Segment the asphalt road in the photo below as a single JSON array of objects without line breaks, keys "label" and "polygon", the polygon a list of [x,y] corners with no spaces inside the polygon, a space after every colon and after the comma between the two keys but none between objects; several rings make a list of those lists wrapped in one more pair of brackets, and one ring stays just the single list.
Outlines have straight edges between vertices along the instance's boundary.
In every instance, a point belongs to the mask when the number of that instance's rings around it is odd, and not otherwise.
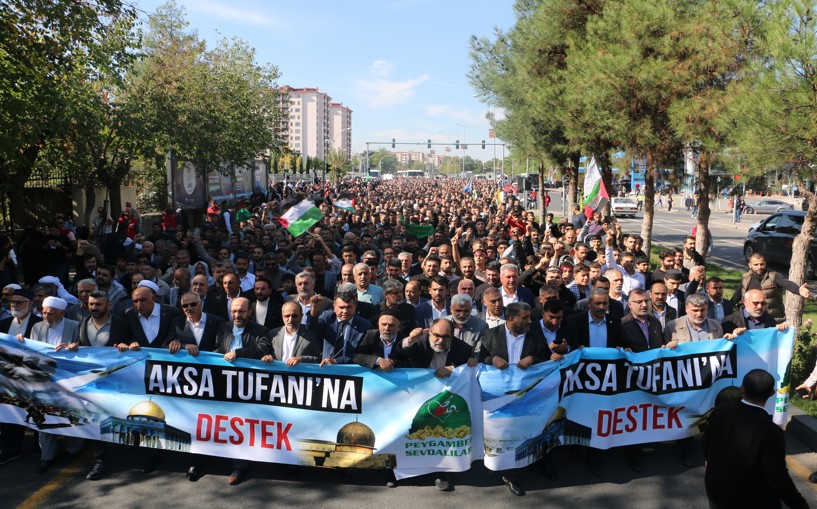
[{"label": "asphalt road", "polygon": [[[593,477],[575,449],[567,448],[554,450],[559,477],[555,482],[545,479],[536,465],[524,469],[519,477],[527,490],[526,497],[516,497],[498,483],[498,476],[476,462],[470,471],[452,475],[454,491],[440,492],[433,485],[433,478],[426,476],[404,481],[396,488],[385,488],[385,473],[377,471],[357,471],[346,473],[337,470],[305,469],[296,480],[284,469],[274,465],[254,464],[246,481],[237,486],[227,486],[226,475],[231,471],[229,462],[214,458],[206,468],[207,474],[194,484],[183,477],[187,464],[185,456],[170,454],[154,473],[143,475],[139,470],[143,452],[117,451],[114,467],[104,479],[94,482],[85,480],[90,452],[69,463],[64,462],[45,474],[33,474],[36,458],[32,455],[0,468],[0,499],[3,507],[81,508],[86,509],[191,507],[238,507],[247,508],[276,506],[313,508],[318,507],[358,509],[362,507],[420,508],[528,507],[636,509],[667,508],[692,509],[708,507],[704,489],[702,458],[698,453],[698,467],[688,469],[679,464],[677,444],[664,443],[645,448],[645,471],[637,475],[627,467],[623,452],[616,450],[602,452],[603,476]],[[787,442],[789,469],[800,491],[813,507],[817,507],[817,486],[805,481],[812,468],[817,470],[817,455],[789,436]],[[700,449],[700,440],[696,440],[696,449]]]}]

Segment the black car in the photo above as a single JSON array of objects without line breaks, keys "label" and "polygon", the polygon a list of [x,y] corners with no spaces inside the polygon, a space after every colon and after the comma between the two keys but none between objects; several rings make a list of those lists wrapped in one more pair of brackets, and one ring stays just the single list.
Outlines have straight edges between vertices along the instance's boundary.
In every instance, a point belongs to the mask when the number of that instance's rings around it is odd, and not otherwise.
[{"label": "black car", "polygon": [[[792,246],[794,237],[800,233],[806,213],[802,211],[787,210],[776,213],[761,221],[754,229],[750,230],[745,239],[743,251],[747,262],[753,253],[759,253],[764,255],[770,265],[786,266],[790,264],[793,247]],[[817,240],[813,239],[810,246],[806,270],[807,279],[813,279],[815,275],[814,270],[817,259]]]}]

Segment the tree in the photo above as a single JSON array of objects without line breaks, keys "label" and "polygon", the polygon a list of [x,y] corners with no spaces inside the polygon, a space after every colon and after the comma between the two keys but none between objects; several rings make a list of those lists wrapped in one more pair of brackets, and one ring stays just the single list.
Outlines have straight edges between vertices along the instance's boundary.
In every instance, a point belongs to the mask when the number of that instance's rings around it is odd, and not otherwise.
[{"label": "tree", "polygon": [[0,62],[0,124],[3,130],[0,139],[0,171],[5,175],[0,188],[10,196],[12,215],[18,226],[26,226],[30,218],[26,217],[22,189],[30,177],[40,154],[47,144],[66,137],[74,120],[72,102],[78,94],[82,94],[85,86],[103,72],[115,74],[124,60],[129,60],[130,56],[111,45],[106,46],[112,31],[122,27],[117,21],[135,20],[135,10],[130,7],[125,8],[121,0],[89,0],[81,2],[70,0],[55,0],[44,2],[34,2],[23,0],[8,0],[0,4]]},{"label": "tree", "polygon": [[[815,260],[809,259],[809,250],[817,225],[817,197],[802,184],[807,179],[814,179],[817,160],[817,125],[814,114],[814,106],[817,102],[817,2],[806,0],[778,0],[762,4],[764,20],[760,27],[760,35],[757,39],[759,48],[750,68],[750,78],[734,86],[731,91],[737,97],[731,110],[734,120],[731,139],[735,142],[742,156],[756,172],[785,165],[792,172],[809,207],[800,232],[793,242],[789,278],[799,284],[804,282],[809,271],[813,274]],[[789,293],[786,299],[787,322],[795,327],[802,323],[803,298]]]},{"label": "tree", "polygon": [[344,151],[339,149],[330,150],[326,161],[331,171],[333,183],[336,184],[342,179],[345,174],[349,169],[349,162]]}]

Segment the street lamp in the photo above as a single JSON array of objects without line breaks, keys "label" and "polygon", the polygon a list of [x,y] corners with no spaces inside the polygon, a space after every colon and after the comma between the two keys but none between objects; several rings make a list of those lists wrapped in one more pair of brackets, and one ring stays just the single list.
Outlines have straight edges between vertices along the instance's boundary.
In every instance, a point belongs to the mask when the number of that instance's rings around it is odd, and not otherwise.
[{"label": "street lamp", "polygon": [[474,125],[465,125],[454,123],[455,126],[463,127],[463,134],[462,153],[463,151],[462,158],[462,173],[461,177],[464,178],[466,173],[465,172],[465,148],[467,144],[466,132],[467,128],[472,127],[477,127]]}]

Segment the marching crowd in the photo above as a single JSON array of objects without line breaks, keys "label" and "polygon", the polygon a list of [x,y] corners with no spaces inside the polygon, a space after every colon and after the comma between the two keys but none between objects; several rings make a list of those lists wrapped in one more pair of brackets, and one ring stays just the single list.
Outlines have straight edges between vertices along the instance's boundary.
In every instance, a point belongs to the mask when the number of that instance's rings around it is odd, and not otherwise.
[{"label": "marching crowd", "polygon": [[[619,348],[634,352],[675,347],[680,343],[721,338],[734,339],[747,330],[772,327],[786,329],[782,296],[787,292],[809,297],[809,290],[768,269],[762,253],[754,254],[730,301],[724,298],[724,281],[706,274],[705,257],[696,251],[694,237],[687,237],[681,246],[660,250],[658,267],[652,267],[639,234],[625,231],[615,218],[575,209],[572,216],[558,220],[547,210],[540,218],[512,194],[497,193],[495,182],[474,181],[468,193],[459,179],[399,179],[343,182],[335,186],[277,183],[268,192],[234,204],[211,202],[199,227],[183,211],[170,208],[148,228],[130,203],[116,220],[101,210],[91,225],[76,228],[60,214],[42,231],[29,227],[18,239],[0,238],[0,280],[3,284],[0,330],[24,341],[42,341],[64,350],[103,345],[125,351],[155,346],[195,356],[201,351],[219,352],[228,361],[243,358],[282,363],[357,364],[384,372],[405,367],[429,368],[444,378],[458,365],[483,363],[503,370],[512,364],[523,369],[585,347]],[[276,220],[292,205],[309,198],[323,213],[323,218],[306,233],[295,238]],[[738,495],[742,499],[772,488],[792,507],[804,506],[787,472]],[[4,424],[0,430],[0,465],[21,457],[24,427]],[[39,433],[40,460],[36,471],[46,471],[58,457],[58,443],[53,435]],[[87,479],[101,479],[111,460],[108,445],[93,443],[94,461]],[[628,466],[638,473],[645,468],[641,446],[627,448]],[[697,464],[690,439],[680,441],[680,461],[689,468]],[[602,475],[602,453],[589,449],[584,452],[590,473]],[[501,480],[515,496],[526,492],[512,471],[505,471]],[[249,464],[237,460],[227,482],[238,485],[245,476]],[[204,466],[194,458],[186,477],[196,481]],[[68,455],[83,447],[81,439],[64,440]],[[541,465],[546,476],[554,477],[557,471],[547,455]],[[162,457],[153,453],[142,469],[153,470]],[[441,474],[434,482],[442,491],[450,488],[450,480]],[[353,199],[353,211],[332,206]],[[803,387],[815,387],[817,375]]]}]

